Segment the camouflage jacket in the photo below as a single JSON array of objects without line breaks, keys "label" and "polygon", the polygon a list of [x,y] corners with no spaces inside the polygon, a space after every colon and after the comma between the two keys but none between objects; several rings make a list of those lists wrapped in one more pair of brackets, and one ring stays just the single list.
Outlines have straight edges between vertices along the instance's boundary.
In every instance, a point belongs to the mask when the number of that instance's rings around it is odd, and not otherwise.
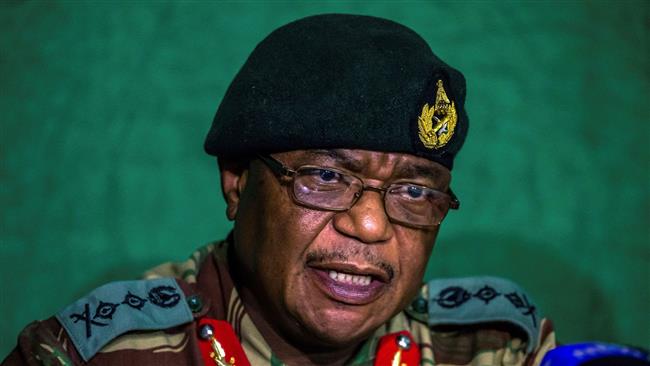
[{"label": "camouflage jacket", "polygon": [[[205,317],[227,321],[232,327],[251,365],[284,365],[258,331],[245,310],[229,273],[226,253],[228,244],[224,241],[210,244],[198,250],[185,262],[163,264],[146,273],[143,281],[120,282],[103,286],[65,309],[55,317],[31,323],[20,333],[17,346],[1,365],[207,365],[200,351],[199,324]],[[508,281],[491,277],[435,280],[423,286],[420,296],[407,309],[390,320],[370,337],[348,365],[375,365],[378,345],[384,335],[407,330],[420,348],[420,365],[539,365],[544,354],[556,345],[551,322],[541,316],[520,288]]]}]

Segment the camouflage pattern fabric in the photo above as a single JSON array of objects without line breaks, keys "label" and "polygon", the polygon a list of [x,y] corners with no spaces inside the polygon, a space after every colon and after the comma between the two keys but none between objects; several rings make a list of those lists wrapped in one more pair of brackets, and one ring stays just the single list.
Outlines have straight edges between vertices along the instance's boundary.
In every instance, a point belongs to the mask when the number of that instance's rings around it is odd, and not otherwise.
[{"label": "camouflage pattern fabric", "polygon": [[[284,365],[258,331],[247,314],[229,273],[227,259],[227,241],[212,243],[198,250],[185,262],[163,264],[145,273],[145,279],[154,279],[164,277],[175,277],[186,298],[197,297],[201,299],[202,305],[193,315],[194,321],[167,329],[128,332],[114,339],[96,353],[88,362],[84,362],[61,325],[54,317],[28,325],[19,336],[18,345],[1,365],[162,365],[205,365],[198,348],[198,319],[205,317],[228,321],[232,326],[252,365]],[[426,315],[407,310],[392,318],[369,338],[348,364],[352,366],[373,365],[379,339],[384,335],[403,330],[409,331],[418,344],[422,355],[421,365],[463,365],[474,366],[505,365],[530,366],[539,365],[545,353],[555,347],[555,338],[551,322],[541,318],[537,343],[532,352],[527,352],[526,335],[508,322],[442,326],[431,329],[427,322]],[[427,285],[422,288],[422,293],[426,299]]]}]

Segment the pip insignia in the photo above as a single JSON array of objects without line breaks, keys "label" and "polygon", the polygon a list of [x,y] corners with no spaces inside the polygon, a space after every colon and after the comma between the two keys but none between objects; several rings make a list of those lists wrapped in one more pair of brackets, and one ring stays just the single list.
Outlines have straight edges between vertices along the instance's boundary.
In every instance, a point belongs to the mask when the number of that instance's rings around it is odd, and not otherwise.
[{"label": "pip insignia", "polygon": [[159,286],[150,290],[148,296],[149,301],[155,305],[164,308],[168,308],[176,306],[180,300],[180,296],[177,292],[175,288],[171,286]]},{"label": "pip insignia", "polygon": [[438,80],[437,85],[436,98],[434,103],[430,108],[427,102],[423,107],[421,114],[418,119],[418,125],[419,137],[426,148],[433,149],[437,149],[446,145],[453,135],[457,122],[457,114],[454,102],[449,100],[444,88],[442,80]]},{"label": "pip insignia", "polygon": [[487,285],[486,285],[471,296],[476,297],[483,301],[487,304],[492,300],[502,294],[499,293],[493,288]]},{"label": "pip insignia", "polygon": [[125,297],[122,303],[122,304],[126,304],[131,307],[138,310],[141,310],[147,300],[138,296],[133,294],[129,291]]},{"label": "pip insignia", "polygon": [[438,298],[434,299],[438,305],[444,308],[454,308],[459,306],[468,301],[471,297],[470,293],[461,287],[456,286],[452,286],[444,289],[438,294]]}]

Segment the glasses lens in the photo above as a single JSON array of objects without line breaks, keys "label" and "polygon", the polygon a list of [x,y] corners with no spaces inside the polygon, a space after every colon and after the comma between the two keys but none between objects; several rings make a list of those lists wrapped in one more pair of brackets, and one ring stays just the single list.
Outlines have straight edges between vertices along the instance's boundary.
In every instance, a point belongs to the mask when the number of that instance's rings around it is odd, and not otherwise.
[{"label": "glasses lens", "polygon": [[429,188],[421,186],[409,184],[397,184],[389,187],[386,194],[385,203],[387,213],[393,220],[404,223],[408,225],[425,226],[435,226],[440,224],[448,212],[450,205],[450,196],[442,192]]},{"label": "glasses lens", "polygon": [[303,167],[298,170],[294,180],[293,190],[294,198],[299,202],[314,207],[333,210],[347,210],[355,197],[355,193],[360,191],[362,184],[357,178],[343,173],[336,170],[319,167]]}]

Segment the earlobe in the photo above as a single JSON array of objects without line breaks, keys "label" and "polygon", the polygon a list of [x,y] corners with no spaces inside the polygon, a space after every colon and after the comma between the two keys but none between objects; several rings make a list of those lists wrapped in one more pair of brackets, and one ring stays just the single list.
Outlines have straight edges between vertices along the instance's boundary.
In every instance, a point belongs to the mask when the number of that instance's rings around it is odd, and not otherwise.
[{"label": "earlobe", "polygon": [[239,162],[225,161],[219,158],[219,163],[221,179],[221,186],[224,199],[226,203],[226,215],[230,221],[234,220],[237,214],[241,200],[242,194],[245,188],[248,175],[248,166]]}]

